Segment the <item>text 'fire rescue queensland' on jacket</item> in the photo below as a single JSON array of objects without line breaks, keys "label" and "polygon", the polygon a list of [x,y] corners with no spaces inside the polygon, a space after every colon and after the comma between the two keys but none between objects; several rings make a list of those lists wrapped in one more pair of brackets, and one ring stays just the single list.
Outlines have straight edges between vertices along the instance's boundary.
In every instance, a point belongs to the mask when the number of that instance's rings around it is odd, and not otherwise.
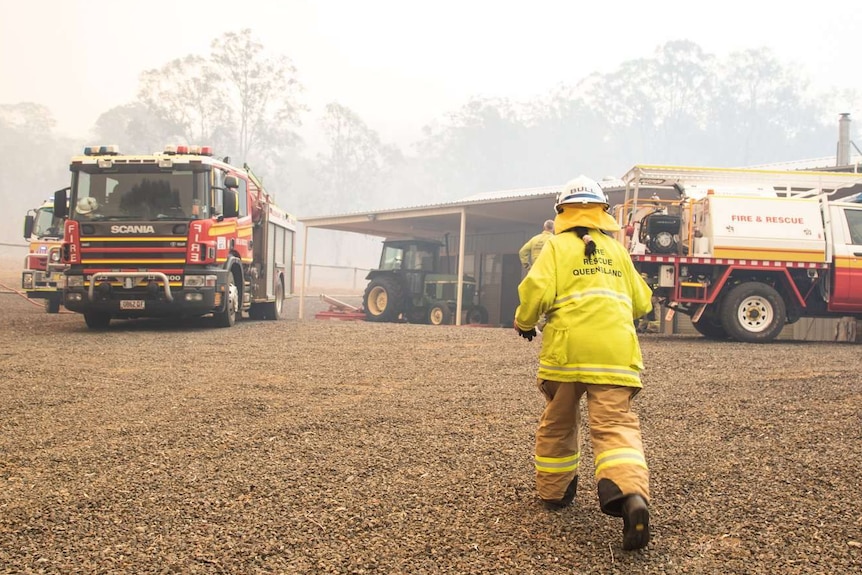
[{"label": "text 'fire rescue queensland' on jacket", "polygon": [[585,242],[573,231],[565,231],[550,238],[519,287],[520,304],[515,312],[516,326],[527,331],[536,325],[543,313],[548,315],[548,321],[542,332],[542,346],[539,358],[538,379],[641,387],[639,374],[644,368],[634,321],[652,309],[651,290],[636,270],[625,248],[616,240],[592,228],[590,235],[598,247],[592,257],[585,257]]}]

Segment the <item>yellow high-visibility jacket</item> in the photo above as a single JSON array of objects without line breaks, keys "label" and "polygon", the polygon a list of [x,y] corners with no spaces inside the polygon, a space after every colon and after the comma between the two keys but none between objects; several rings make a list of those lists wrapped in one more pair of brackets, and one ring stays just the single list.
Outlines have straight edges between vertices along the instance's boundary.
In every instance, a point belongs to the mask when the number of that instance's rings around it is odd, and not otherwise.
[{"label": "yellow high-visibility jacket", "polygon": [[545,242],[553,235],[551,231],[543,231],[529,239],[519,250],[519,257],[523,267],[527,269],[535,262],[543,247]]},{"label": "yellow high-visibility jacket", "polygon": [[518,288],[520,303],[514,316],[517,328],[527,330],[535,326],[543,314],[547,314],[547,323],[542,331],[542,346],[539,358],[538,378],[556,381],[571,381],[641,387],[640,374],[644,367],[634,321],[652,309],[651,290],[635,268],[627,251],[619,242],[594,229],[589,232],[598,247],[592,258],[585,257],[585,242],[573,231],[562,232],[550,238]]}]

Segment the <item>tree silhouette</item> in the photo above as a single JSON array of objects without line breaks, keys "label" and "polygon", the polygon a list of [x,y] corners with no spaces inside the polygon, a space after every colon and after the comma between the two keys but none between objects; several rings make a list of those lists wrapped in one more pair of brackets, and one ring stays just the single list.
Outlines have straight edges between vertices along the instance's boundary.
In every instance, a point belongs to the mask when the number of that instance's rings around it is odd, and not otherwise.
[{"label": "tree silhouette", "polygon": [[212,41],[212,61],[220,72],[221,79],[226,88],[223,94],[227,99],[235,117],[233,127],[236,144],[232,147],[236,152],[241,163],[247,161],[250,154],[259,146],[271,146],[294,145],[298,137],[290,128],[300,125],[300,113],[305,109],[297,99],[303,88],[296,76],[296,70],[290,59],[285,56],[266,56],[262,45],[254,39],[250,28],[237,32],[229,32]]}]

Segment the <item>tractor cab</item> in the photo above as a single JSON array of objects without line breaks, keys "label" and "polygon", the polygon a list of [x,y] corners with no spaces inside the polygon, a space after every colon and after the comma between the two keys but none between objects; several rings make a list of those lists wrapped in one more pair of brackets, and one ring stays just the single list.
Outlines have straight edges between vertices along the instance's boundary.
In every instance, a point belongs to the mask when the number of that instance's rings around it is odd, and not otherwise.
[{"label": "tractor cab", "polygon": [[[452,323],[452,317],[456,307],[458,276],[441,269],[441,250],[445,245],[440,241],[417,239],[397,239],[384,242],[378,269],[370,271],[366,278],[369,282],[363,297],[363,307],[367,320],[381,322],[407,321],[413,323],[425,323],[436,325]],[[465,275],[462,282],[462,296],[467,305],[466,323],[487,323],[487,310],[473,303],[476,296],[476,283],[474,278]]]}]

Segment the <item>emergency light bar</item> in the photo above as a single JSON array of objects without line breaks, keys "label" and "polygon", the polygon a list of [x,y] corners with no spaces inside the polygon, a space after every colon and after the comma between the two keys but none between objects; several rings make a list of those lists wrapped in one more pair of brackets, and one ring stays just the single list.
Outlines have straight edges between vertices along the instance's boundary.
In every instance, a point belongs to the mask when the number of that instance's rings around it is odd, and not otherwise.
[{"label": "emergency light bar", "polygon": [[213,150],[212,146],[200,146],[196,145],[192,146],[184,145],[166,145],[163,153],[170,155],[182,154],[189,155],[196,155],[213,156]]},{"label": "emergency light bar", "polygon": [[119,155],[119,145],[103,145],[101,146],[86,146],[84,149],[84,155],[88,156],[107,155]]}]

